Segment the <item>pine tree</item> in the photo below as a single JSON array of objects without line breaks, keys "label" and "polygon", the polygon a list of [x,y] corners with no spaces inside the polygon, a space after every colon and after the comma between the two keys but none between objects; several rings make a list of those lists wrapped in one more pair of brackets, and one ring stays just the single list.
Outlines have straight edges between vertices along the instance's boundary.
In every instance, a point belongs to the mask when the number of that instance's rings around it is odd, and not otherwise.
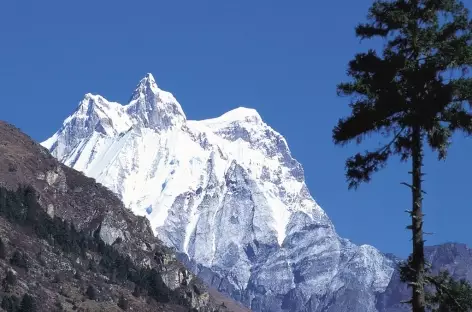
[{"label": "pine tree", "polygon": [[19,300],[16,296],[12,295],[14,296],[4,296],[1,303],[1,306],[5,311],[10,312],[15,312],[18,310],[19,306]]},{"label": "pine tree", "polygon": [[64,277],[62,273],[58,272],[57,271],[54,275],[54,277],[52,282],[55,283],[62,283],[64,279]]},{"label": "pine tree", "polygon": [[23,268],[26,270],[28,269],[28,263],[26,257],[23,253],[18,250],[15,250],[10,261],[11,264],[18,267]]},{"label": "pine tree", "polygon": [[91,285],[89,285],[86,291],[86,296],[91,300],[96,300],[97,295],[96,292],[95,288]]},{"label": "pine tree", "polygon": [[5,259],[6,257],[6,249],[5,245],[3,241],[4,240],[0,238],[0,259]]},{"label": "pine tree", "polygon": [[59,299],[57,299],[54,305],[54,310],[52,311],[57,312],[64,312],[65,310],[62,303]]},{"label": "pine tree", "polygon": [[37,310],[35,302],[33,297],[28,294],[25,294],[22,299],[20,306],[20,311],[23,312],[34,312]]},{"label": "pine tree", "polygon": [[92,272],[96,272],[95,273],[99,270],[97,270],[97,266],[94,260],[95,259],[91,259],[88,264],[88,270]]},{"label": "pine tree", "polygon": [[118,302],[118,307],[124,311],[127,311],[129,307],[128,300],[122,295],[121,295]]},{"label": "pine tree", "polygon": [[134,297],[138,297],[137,298],[141,296],[141,287],[137,284],[135,284],[134,290],[132,294]]},{"label": "pine tree", "polygon": [[3,284],[3,288],[5,292],[9,292],[12,286],[14,286],[16,283],[16,275],[10,270],[8,270],[5,278],[2,283]]},{"label": "pine tree", "polygon": [[338,85],[338,95],[352,97],[350,105],[352,112],[350,116],[339,120],[333,131],[334,144],[343,145],[353,141],[359,144],[369,135],[379,134],[389,139],[385,145],[377,149],[356,154],[346,161],[346,176],[350,188],[356,188],[363,182],[369,182],[373,173],[385,167],[390,156],[397,155],[404,161],[411,160],[412,183],[401,183],[411,188],[412,195],[411,224],[408,228],[412,231],[413,255],[411,265],[415,276],[410,284],[413,295],[411,301],[414,312],[425,312],[425,272],[422,201],[424,192],[422,188],[424,146],[428,146],[438,153],[439,159],[445,159],[452,134],[458,130],[472,135],[472,115],[470,111],[472,104],[472,79],[468,78],[467,72],[472,64],[472,23],[469,19],[469,12],[459,0],[376,0],[369,11],[367,23],[356,26],[356,35],[362,39],[383,38],[386,43],[381,54],[372,49],[365,53],[359,53],[349,64],[348,74],[353,81]]}]

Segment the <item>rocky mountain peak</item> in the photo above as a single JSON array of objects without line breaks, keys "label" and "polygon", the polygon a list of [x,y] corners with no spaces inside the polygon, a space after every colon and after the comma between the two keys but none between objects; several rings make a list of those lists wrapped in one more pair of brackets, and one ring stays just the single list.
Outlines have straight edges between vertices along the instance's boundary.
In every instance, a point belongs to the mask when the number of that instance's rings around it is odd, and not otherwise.
[{"label": "rocky mountain peak", "polygon": [[349,306],[349,311],[374,312],[375,294],[386,288],[393,271],[393,263],[376,250],[347,243],[336,232],[328,216],[311,196],[305,183],[302,166],[293,158],[285,138],[265,123],[255,110],[241,107],[215,118],[198,121],[187,121],[179,103],[171,94],[158,88],[147,75],[139,84],[129,104],[123,106],[126,118],[131,119],[133,129],[114,136],[104,136],[96,130],[87,138],[80,137],[74,146],[63,139],[67,134],[58,132],[45,144],[65,164],[83,172],[106,186],[120,197],[128,208],[136,214],[147,217],[155,234],[167,245],[175,248],[183,261],[209,284],[242,302],[255,311],[323,311],[329,308],[335,311],[347,311],[344,296],[356,297],[355,304]]},{"label": "rocky mountain peak", "polygon": [[167,130],[173,127],[182,125],[185,121],[186,117],[180,105],[171,93],[161,90],[157,85],[152,74],[148,73],[145,77],[141,79],[131,97],[130,102],[126,105],[125,110],[137,126],[151,128],[156,130],[163,131]]},{"label": "rocky mountain peak", "polygon": [[[167,245],[176,249],[180,260],[209,285],[239,301],[254,311],[333,312],[404,312],[407,306],[398,303],[408,298],[408,289],[400,281],[396,269],[399,259],[382,253],[372,246],[354,244],[338,235],[329,217],[313,198],[306,184],[302,166],[291,154],[288,143],[283,136],[264,122],[258,112],[249,108],[239,107],[215,118],[197,121],[187,120],[180,105],[172,94],[160,89],[151,75],[146,75],[139,83],[129,103],[125,105],[109,102],[98,96],[88,96],[87,105],[93,105],[93,110],[84,109],[68,118],[61,129],[43,144],[64,164],[81,171],[109,188],[136,214],[148,218],[153,232]],[[472,255],[466,246],[449,244],[431,250],[427,255],[430,261],[450,270],[456,276],[472,278],[467,268]],[[48,176],[62,186],[60,172]]]}]

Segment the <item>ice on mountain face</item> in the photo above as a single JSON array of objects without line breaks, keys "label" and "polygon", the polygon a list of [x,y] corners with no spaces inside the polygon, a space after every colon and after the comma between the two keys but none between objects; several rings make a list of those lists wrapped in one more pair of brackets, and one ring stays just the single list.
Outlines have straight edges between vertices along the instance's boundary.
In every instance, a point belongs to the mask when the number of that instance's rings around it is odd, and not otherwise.
[{"label": "ice on mountain face", "polygon": [[189,258],[189,264],[210,284],[230,294],[256,311],[326,311],[375,311],[375,293],[384,291],[393,272],[393,263],[370,246],[357,246],[339,237],[327,215],[312,198],[305,183],[302,166],[292,157],[286,139],[266,124],[255,110],[239,107],[217,118],[198,121],[187,121],[181,106],[171,94],[159,88],[152,75],[148,74],[139,83],[126,106],[111,102],[98,95],[87,94],[75,112],[65,120],[60,130],[42,144],[64,163],[92,177],[118,194],[125,204],[137,214],[148,217],[156,234],[168,245],[174,247]]}]

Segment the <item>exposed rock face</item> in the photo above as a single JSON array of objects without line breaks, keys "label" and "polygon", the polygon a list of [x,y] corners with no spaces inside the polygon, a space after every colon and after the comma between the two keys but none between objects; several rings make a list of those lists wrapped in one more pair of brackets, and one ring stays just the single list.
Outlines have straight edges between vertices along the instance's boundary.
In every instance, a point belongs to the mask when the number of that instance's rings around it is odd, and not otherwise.
[{"label": "exposed rock face", "polygon": [[155,234],[167,245],[175,248],[189,268],[200,275],[209,285],[229,294],[255,311],[375,311],[375,294],[385,290],[394,271],[394,263],[371,246],[357,246],[338,236],[330,219],[312,198],[305,184],[302,166],[292,157],[286,141],[282,136],[266,124],[255,110],[239,107],[217,118],[200,121],[188,121],[179,104],[171,94],[159,88],[150,74],[139,83],[128,104],[124,105],[107,101],[101,96],[87,95],[73,114],[64,121],[62,128],[43,144],[61,162],[94,178],[117,194],[134,213],[148,217]]},{"label": "exposed rock face", "polygon": [[100,237],[106,244],[111,245],[118,239],[120,238],[122,241],[126,241],[130,234],[125,235],[125,234],[122,230],[126,231],[126,226],[128,225],[124,222],[123,222],[121,227],[115,227],[114,225],[113,218],[108,215],[107,214],[101,224],[100,231]]},{"label": "exposed rock face", "polygon": [[[146,218],[133,215],[113,193],[93,180],[74,170],[61,164],[41,146],[12,126],[0,121],[0,185],[14,191],[20,185],[28,185],[33,187],[39,196],[38,200],[44,210],[52,217],[57,217],[72,222],[78,230],[84,231],[90,235],[97,234],[106,244],[113,245],[122,255],[129,256],[136,265],[159,269],[162,273],[162,279],[170,289],[177,289],[187,296],[191,306],[183,307],[185,309],[195,308],[201,311],[231,311],[219,306],[222,301],[210,296],[206,287],[176,259],[175,255],[155,237]],[[155,259],[156,251],[165,255],[163,259]],[[58,258],[62,262],[71,269],[72,264]],[[244,311],[241,307],[235,306],[234,311]],[[235,305],[231,301],[225,300],[227,305]],[[3,219],[0,225],[8,226]],[[178,309],[170,309],[167,311],[181,311]],[[31,252],[26,245],[25,252]]]}]

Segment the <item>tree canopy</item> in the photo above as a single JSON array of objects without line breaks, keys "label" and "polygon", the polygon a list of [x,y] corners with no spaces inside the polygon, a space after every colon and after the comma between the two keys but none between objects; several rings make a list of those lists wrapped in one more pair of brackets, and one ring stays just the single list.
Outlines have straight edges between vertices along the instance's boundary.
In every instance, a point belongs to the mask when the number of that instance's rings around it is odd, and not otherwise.
[{"label": "tree canopy", "polygon": [[411,226],[413,247],[411,266],[414,276],[409,283],[412,288],[413,297],[411,301],[414,312],[424,312],[426,306],[424,289],[426,282],[424,251],[422,199],[425,192],[422,188],[425,144],[438,153],[438,159],[445,159],[452,136],[457,130],[472,135],[472,80],[468,74],[472,61],[472,22],[469,18],[469,13],[461,1],[453,0],[376,0],[370,8],[367,23],[361,23],[355,29],[357,37],[364,39],[381,38],[385,42],[381,53],[373,49],[356,55],[349,63],[347,73],[351,80],[337,85],[338,95],[350,97],[351,116],[340,119],[332,131],[335,144],[343,145],[351,142],[362,143],[366,137],[377,134],[385,137],[386,142],[378,148],[355,154],[346,160],[346,176],[349,188],[357,188],[361,183],[371,181],[372,174],[384,168],[392,155],[398,155],[402,161],[411,160],[412,183],[404,183],[412,192]]}]

